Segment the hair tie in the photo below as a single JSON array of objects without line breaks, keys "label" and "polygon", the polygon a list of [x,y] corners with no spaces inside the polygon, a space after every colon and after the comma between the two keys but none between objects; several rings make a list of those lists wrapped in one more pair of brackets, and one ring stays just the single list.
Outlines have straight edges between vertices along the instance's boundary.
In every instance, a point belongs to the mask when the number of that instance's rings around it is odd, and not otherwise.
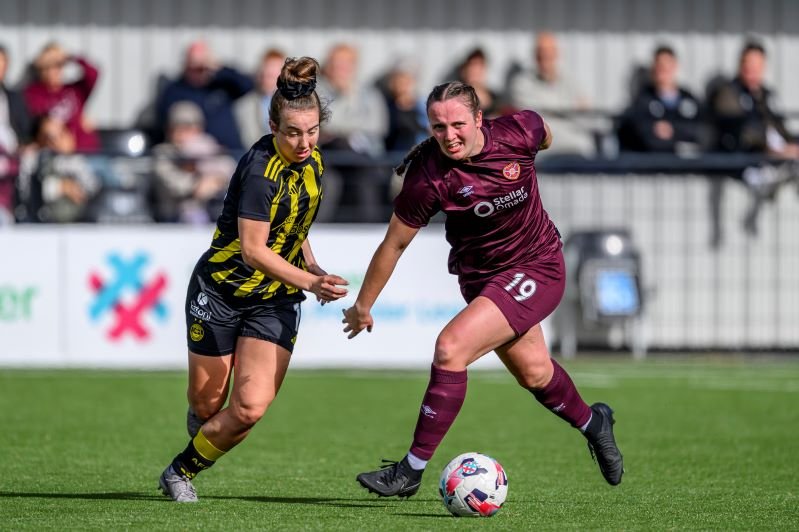
[{"label": "hair tie", "polygon": [[311,79],[308,83],[298,82],[286,81],[279,77],[277,84],[278,91],[288,100],[293,100],[310,94],[316,89],[316,79]]}]

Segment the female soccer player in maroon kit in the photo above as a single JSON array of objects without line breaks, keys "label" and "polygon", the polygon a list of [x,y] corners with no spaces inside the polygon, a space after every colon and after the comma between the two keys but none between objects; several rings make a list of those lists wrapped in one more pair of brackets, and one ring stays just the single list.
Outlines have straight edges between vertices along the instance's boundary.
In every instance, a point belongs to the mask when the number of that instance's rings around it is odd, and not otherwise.
[{"label": "female soccer player in maroon kit", "polygon": [[553,136],[540,116],[531,110],[484,121],[473,87],[456,81],[436,86],[428,97],[427,109],[433,136],[412,150],[397,170],[405,178],[385,237],[374,254],[355,304],[344,312],[345,331],[351,339],[365,329],[371,332],[374,321],[370,311],[405,248],[438,210],[446,213],[446,239],[450,243],[449,272],[457,276],[467,306],[444,327],[436,341],[430,379],[421,407],[410,451],[402,460],[375,471],[359,474],[357,480],[363,487],[379,495],[407,497],[417,493],[424,468],[458,414],[466,394],[467,366],[493,349],[518,382],[542,404],[583,433],[605,479],[612,485],[620,484],[623,471],[622,457],[613,434],[613,410],[603,402],[587,406],[566,371],[550,357],[539,323],[557,307],[563,295],[566,278],[559,233],[541,204],[534,164],[536,153],[550,146]]}]

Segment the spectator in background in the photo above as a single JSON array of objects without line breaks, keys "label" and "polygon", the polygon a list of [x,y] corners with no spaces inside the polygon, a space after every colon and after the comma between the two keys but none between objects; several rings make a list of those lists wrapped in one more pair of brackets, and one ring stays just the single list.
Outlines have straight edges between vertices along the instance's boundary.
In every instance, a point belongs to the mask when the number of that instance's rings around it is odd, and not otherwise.
[{"label": "spectator in background", "polygon": [[621,150],[648,152],[698,152],[700,138],[700,103],[692,93],[679,85],[677,79],[678,61],[674,50],[667,46],[660,46],[655,50],[650,71],[650,81],[643,86],[623,114],[618,129],[619,145]]},{"label": "spectator in background", "polygon": [[270,48],[262,54],[260,62],[254,77],[255,85],[254,90],[237,100],[234,105],[235,116],[244,145],[247,149],[260,139],[263,135],[271,133],[269,122],[269,109],[272,97],[276,89],[277,80],[287,56],[281,50]]},{"label": "spectator in background", "polygon": [[457,68],[457,80],[473,87],[478,96],[484,117],[491,118],[498,116],[501,108],[498,94],[487,85],[487,58],[483,49],[478,47],[471,50]]},{"label": "spectator in background", "polygon": [[[418,66],[413,60],[407,58],[396,61],[385,77],[384,94],[387,104],[389,119],[389,129],[386,139],[386,150],[395,152],[399,151],[406,152],[430,136],[429,123],[427,116],[425,102],[419,96],[417,92],[417,78]],[[389,184],[389,198],[393,199],[400,191],[402,184],[402,178],[393,172]]]},{"label": "spectator in background", "polygon": [[325,130],[325,144],[336,144],[335,149],[346,149],[370,156],[378,156],[383,154],[384,139],[388,128],[388,120],[386,106],[377,89],[362,83],[358,78],[358,51],[350,44],[337,44],[332,47],[323,65],[319,86],[323,96],[329,100],[331,119]]},{"label": "spectator in background", "polygon": [[206,132],[212,136],[224,147],[231,150],[241,150],[243,146],[233,111],[233,102],[253,89],[253,81],[250,77],[228,66],[219,65],[208,46],[204,41],[195,41],[187,47],[181,77],[167,84],[156,106],[157,121],[164,136],[168,125],[168,113],[173,104],[180,101],[190,101],[196,104],[203,112]]},{"label": "spectator in background", "polygon": [[792,134],[788,131],[782,118],[775,109],[773,92],[765,85],[766,57],[765,48],[758,42],[747,42],[740,55],[738,73],[734,79],[720,86],[710,97],[711,112],[716,130],[716,147],[721,151],[763,153],[782,158],[799,158],[799,146]]},{"label": "spectator in background", "polygon": [[[368,222],[387,221],[389,207],[387,186],[390,173],[375,165],[375,159],[384,154],[384,140],[388,132],[388,113],[385,101],[376,87],[362,83],[358,78],[358,52],[352,45],[342,43],[334,45],[330,50],[322,67],[322,75],[319,80],[319,93],[323,100],[328,102],[332,115],[320,138],[320,147],[331,152],[335,151],[353,161],[352,165],[336,165],[344,180],[344,198],[355,198],[355,205],[345,205],[356,210],[350,215],[340,214],[339,221],[364,221]],[[329,195],[327,201],[334,204]]]},{"label": "spectator in background", "polygon": [[[65,125],[74,138],[76,152],[94,152],[100,148],[99,138],[93,127],[85,116],[84,111],[85,105],[95,87],[98,77],[98,69],[84,58],[77,56],[71,56],[58,44],[53,42],[46,45],[33,62],[35,79],[24,88],[24,95],[29,110],[34,117],[51,116]],[[64,68],[69,62],[73,62],[81,68],[82,74],[78,79],[67,84],[64,77]]]},{"label": "spectator in background", "polygon": [[19,162],[18,157],[20,148],[30,142],[32,121],[22,94],[9,88],[5,81],[8,63],[8,56],[6,48],[0,44],[0,226],[14,222],[13,212],[15,199],[14,189],[19,169]]},{"label": "spectator in background", "polygon": [[759,213],[765,202],[774,198],[778,189],[783,183],[799,179],[799,142],[787,129],[783,119],[776,110],[773,92],[765,85],[766,51],[762,44],[752,41],[745,44],[740,55],[738,73],[734,79],[721,85],[708,97],[716,135],[716,149],[726,152],[740,152],[761,153],[784,162],[765,161],[761,164],[744,169],[742,177],[752,191],[752,200],[744,221],[744,229],[751,234],[756,234]]},{"label": "spectator in background", "polygon": [[34,143],[22,153],[19,171],[17,216],[20,221],[62,223],[91,221],[88,217],[90,204],[101,188],[101,181],[94,172],[85,156],[76,152],[76,138],[66,124],[54,116],[44,115],[36,119]]},{"label": "spectator in background", "polygon": [[235,160],[223,152],[222,148],[213,137],[204,132],[204,121],[201,109],[194,102],[184,101],[175,103],[169,110],[168,117],[167,140],[153,148],[154,166],[154,176],[153,183],[155,204],[154,209],[157,221],[202,224],[215,220],[220,214],[225,191],[235,167]]},{"label": "spectator in background", "polygon": [[510,106],[515,109],[536,109],[545,118],[556,140],[550,153],[565,153],[591,156],[595,155],[595,144],[589,128],[575,117],[575,112],[589,110],[588,100],[572,80],[559,70],[559,48],[556,36],[549,32],[541,32],[536,38],[534,50],[535,69],[521,70],[509,76],[508,87]]},{"label": "spectator in background", "polygon": [[425,103],[419,96],[417,92],[417,77],[418,67],[415,62],[409,59],[402,59],[395,62],[388,74],[386,82],[386,101],[388,112],[388,131],[385,141],[385,150],[406,152],[411,148],[429,136],[428,121],[425,108]]}]

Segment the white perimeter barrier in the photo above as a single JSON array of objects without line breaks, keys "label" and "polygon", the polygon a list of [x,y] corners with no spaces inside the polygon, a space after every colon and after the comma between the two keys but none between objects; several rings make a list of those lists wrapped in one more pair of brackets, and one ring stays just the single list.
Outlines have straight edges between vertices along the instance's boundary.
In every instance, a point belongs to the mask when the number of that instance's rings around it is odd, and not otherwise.
[{"label": "white perimeter barrier", "polygon": [[[184,300],[188,279],[198,257],[210,244],[212,228],[150,226],[128,227],[68,226],[56,227],[20,226],[0,231],[0,251],[0,366],[165,368],[184,368],[186,363]],[[446,266],[449,247],[439,226],[422,229],[406,252],[372,312],[376,322],[373,332],[348,341],[342,330],[341,311],[353,303],[370,258],[385,233],[385,226],[318,226],[312,230],[310,240],[320,266],[349,280],[350,296],[323,308],[311,296],[302,306],[302,322],[291,365],[299,367],[401,367],[427,369],[438,332],[464,305],[455,277],[448,274]],[[501,364],[492,353],[477,362],[476,367],[495,367]]]}]

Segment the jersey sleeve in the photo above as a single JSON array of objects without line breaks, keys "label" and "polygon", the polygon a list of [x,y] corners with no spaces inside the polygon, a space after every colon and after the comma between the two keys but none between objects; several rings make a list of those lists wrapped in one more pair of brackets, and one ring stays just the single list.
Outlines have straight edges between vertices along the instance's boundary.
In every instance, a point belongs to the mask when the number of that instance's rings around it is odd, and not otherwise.
[{"label": "jersey sleeve", "polygon": [[544,140],[546,136],[546,131],[543,118],[539,114],[534,111],[524,110],[515,115],[516,120],[521,126],[525,140],[532,153],[537,153],[541,144]]},{"label": "jersey sleeve", "polygon": [[253,161],[240,168],[242,175],[242,182],[238,208],[238,217],[262,221],[271,221],[271,204],[278,191],[279,182],[265,177],[265,161]]},{"label": "jersey sleeve", "polygon": [[440,210],[441,206],[440,200],[436,189],[419,162],[414,161],[407,170],[401,191],[394,200],[394,214],[405,224],[414,228],[419,228],[427,225],[432,217]]}]

